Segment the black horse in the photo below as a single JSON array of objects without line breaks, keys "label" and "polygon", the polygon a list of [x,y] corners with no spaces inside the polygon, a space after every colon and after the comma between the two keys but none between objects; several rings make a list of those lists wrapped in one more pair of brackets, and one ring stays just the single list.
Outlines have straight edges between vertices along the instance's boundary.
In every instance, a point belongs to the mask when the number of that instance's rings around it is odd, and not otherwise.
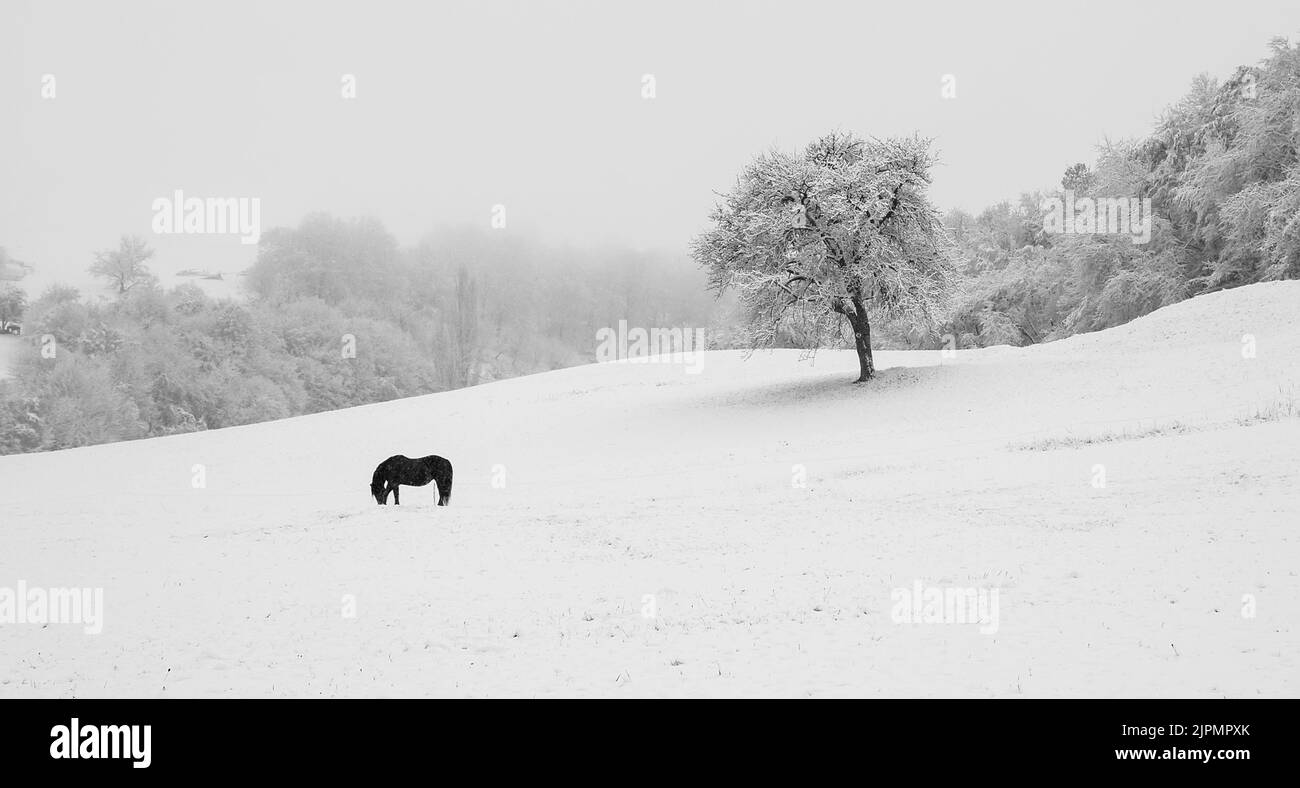
[{"label": "black horse", "polygon": [[395,505],[400,505],[399,485],[423,486],[435,480],[439,493],[438,506],[445,506],[449,504],[452,486],[453,472],[452,463],[436,454],[414,460],[399,454],[385,460],[375,469],[370,487],[371,493],[378,504],[385,505],[390,491],[393,496]]}]

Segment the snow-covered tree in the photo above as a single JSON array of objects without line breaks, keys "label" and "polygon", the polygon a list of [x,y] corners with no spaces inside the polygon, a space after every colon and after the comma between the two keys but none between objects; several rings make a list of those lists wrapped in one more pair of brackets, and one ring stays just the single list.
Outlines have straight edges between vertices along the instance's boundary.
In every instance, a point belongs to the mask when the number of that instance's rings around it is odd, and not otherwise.
[{"label": "snow-covered tree", "polygon": [[135,236],[121,236],[118,248],[96,252],[95,259],[89,270],[94,275],[108,280],[110,286],[121,296],[137,286],[149,287],[157,284],[157,279],[145,264],[154,254],[143,239]]},{"label": "snow-covered tree", "polygon": [[0,328],[12,321],[17,321],[21,320],[27,306],[27,299],[26,292],[22,289],[12,285],[2,285],[0,289]]},{"label": "snow-covered tree", "polygon": [[1085,163],[1077,163],[1067,169],[1061,181],[1062,188],[1067,191],[1083,193],[1088,191],[1092,186],[1095,178]]},{"label": "snow-covered tree", "polygon": [[777,151],[755,157],[710,216],[714,226],[693,241],[694,258],[709,271],[711,287],[719,291],[736,290],[747,317],[746,338],[753,347],[767,345],[782,333],[813,349],[842,340],[844,321],[851,330],[860,365],[859,383],[874,376],[870,313],[904,320],[920,327],[933,325],[942,319],[957,280],[953,250],[938,212],[925,195],[933,160],[928,139],[864,140],[849,134],[832,133],[810,144],[800,156]]}]

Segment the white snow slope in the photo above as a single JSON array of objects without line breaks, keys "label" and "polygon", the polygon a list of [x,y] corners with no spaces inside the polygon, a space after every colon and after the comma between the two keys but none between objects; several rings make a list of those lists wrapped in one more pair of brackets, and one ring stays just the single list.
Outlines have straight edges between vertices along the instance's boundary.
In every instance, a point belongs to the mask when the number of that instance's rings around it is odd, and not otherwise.
[{"label": "white snow slope", "polygon": [[[699,375],[669,363],[592,365],[446,393],[252,426],[0,460],[0,587],[103,587],[104,631],[91,636],[75,625],[0,624],[0,696],[1231,696],[1296,696],[1300,683],[1300,420],[1295,418],[1300,387],[1300,282],[1281,281],[1199,297],[1111,330],[1026,349],[878,354],[879,379],[858,387],[853,353],[709,353]],[[983,635],[975,624],[896,624],[891,591],[921,584],[999,590],[999,629]],[[433,488],[403,488],[403,506],[377,507],[366,489],[375,464],[395,453],[448,456],[457,467],[452,506],[438,509]],[[204,465],[206,487],[194,488],[195,465]]]}]

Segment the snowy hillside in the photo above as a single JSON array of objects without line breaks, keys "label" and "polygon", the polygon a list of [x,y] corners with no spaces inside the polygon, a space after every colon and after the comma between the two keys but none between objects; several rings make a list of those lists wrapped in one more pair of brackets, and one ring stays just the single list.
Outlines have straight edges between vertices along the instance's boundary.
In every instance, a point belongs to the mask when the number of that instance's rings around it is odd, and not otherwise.
[{"label": "snowy hillside", "polygon": [[[0,624],[0,696],[700,696],[1295,696],[1300,693],[1300,385],[1300,282],[1278,282],[1197,297],[1121,327],[1044,346],[941,353],[878,353],[879,379],[858,387],[853,353],[708,353],[699,375],[678,364],[599,364],[425,397],[239,428],[0,460],[0,584],[104,587],[104,632],[93,636],[72,625]],[[891,591],[921,584],[1000,589],[1000,621],[996,634],[959,624],[908,625],[891,621]],[[402,507],[376,507],[366,488],[375,464],[395,453],[448,456],[457,468],[451,507],[438,509],[433,488],[402,488]]]}]

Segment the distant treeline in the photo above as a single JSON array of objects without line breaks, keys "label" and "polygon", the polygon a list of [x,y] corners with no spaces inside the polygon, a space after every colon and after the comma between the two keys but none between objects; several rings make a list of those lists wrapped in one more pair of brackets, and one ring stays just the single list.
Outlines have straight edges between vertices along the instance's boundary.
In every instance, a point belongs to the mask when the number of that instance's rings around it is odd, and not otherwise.
[{"label": "distant treeline", "polygon": [[245,424],[423,394],[593,361],[598,330],[625,320],[640,326],[705,326],[714,303],[699,272],[687,260],[617,249],[581,251],[543,245],[499,231],[454,231],[433,236],[412,248],[401,248],[379,222],[312,215],[295,228],[278,228],[263,234],[256,262],[244,278],[249,298],[214,300],[192,283],[161,290],[146,265],[152,253],[140,239],[125,238],[119,248],[98,254],[92,270],[108,282],[111,295],[86,298],[75,289],[57,285],[27,304],[14,295],[28,349],[8,380],[0,381],[0,453],[47,450]]}]

